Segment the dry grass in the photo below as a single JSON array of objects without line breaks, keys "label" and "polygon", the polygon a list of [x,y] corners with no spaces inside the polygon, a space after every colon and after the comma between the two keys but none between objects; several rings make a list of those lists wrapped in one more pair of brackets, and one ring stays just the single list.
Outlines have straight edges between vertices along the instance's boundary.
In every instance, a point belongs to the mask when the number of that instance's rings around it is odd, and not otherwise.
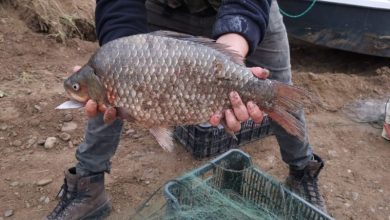
[{"label": "dry grass", "polygon": [[64,43],[69,38],[77,37],[83,39],[92,41],[96,40],[94,22],[94,14],[95,0],[67,0],[65,1],[55,0],[0,0],[0,4],[10,4],[20,13],[20,17],[24,20],[27,26],[35,32],[46,33]]}]

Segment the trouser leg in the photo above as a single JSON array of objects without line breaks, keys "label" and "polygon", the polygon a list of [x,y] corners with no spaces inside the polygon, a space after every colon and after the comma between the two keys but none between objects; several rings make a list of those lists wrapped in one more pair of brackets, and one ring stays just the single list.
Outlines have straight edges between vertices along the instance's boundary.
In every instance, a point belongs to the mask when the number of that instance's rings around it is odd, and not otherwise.
[{"label": "trouser leg", "polygon": [[105,172],[109,172],[111,167],[110,159],[115,154],[119,141],[123,123],[120,119],[116,120],[111,124],[105,124],[103,120],[103,114],[100,113],[97,117],[89,119],[87,123],[86,128],[84,142],[80,144],[76,152],[76,157],[78,161],[76,166],[76,170],[77,174],[84,176],[93,173]]},{"label": "trouser leg", "polygon": [[[247,66],[259,66],[268,69],[270,72],[270,79],[277,80],[285,83],[292,84],[289,44],[286,29],[276,1],[273,0],[270,12],[270,21],[264,39],[254,53],[254,54],[247,58]],[[284,161],[291,166],[298,168],[302,168],[306,166],[309,160],[312,159],[312,149],[308,141],[307,132],[305,132],[305,140],[303,141],[299,140],[298,138],[287,133],[282,127],[275,123],[272,123],[272,128],[279,145],[283,161]],[[302,122],[306,127],[304,113],[302,110],[293,115]]]}]

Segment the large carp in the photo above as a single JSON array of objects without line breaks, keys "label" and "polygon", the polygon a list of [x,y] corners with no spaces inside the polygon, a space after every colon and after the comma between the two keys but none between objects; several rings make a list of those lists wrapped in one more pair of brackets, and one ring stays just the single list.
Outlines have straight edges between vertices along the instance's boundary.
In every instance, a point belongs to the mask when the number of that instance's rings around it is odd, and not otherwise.
[{"label": "large carp", "polygon": [[276,122],[282,126],[289,133],[303,139],[305,134],[304,125],[291,114],[302,108],[302,102],[310,97],[304,90],[272,80],[262,80],[255,77],[249,69],[244,66],[242,58],[221,44],[209,39],[171,32],[161,31],[152,33],[135,35],[114,40],[99,48],[86,64],[64,82],[65,89],[72,98],[81,102],[92,99],[101,104],[116,107],[121,116],[137,127],[148,128],[165,150],[171,150],[173,143],[167,128],[171,126],[203,123],[208,121],[212,114],[231,107],[228,95],[231,91],[237,91],[244,102],[253,101]]}]

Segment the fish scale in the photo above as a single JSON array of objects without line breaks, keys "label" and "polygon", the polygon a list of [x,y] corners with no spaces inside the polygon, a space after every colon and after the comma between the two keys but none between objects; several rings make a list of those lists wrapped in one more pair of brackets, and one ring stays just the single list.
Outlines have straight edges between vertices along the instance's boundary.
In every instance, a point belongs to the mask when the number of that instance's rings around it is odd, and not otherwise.
[{"label": "fish scale", "polygon": [[295,87],[271,80],[260,80],[253,76],[250,70],[243,65],[242,59],[224,46],[207,39],[172,32],[160,31],[149,34],[142,34],[125,37],[112,41],[99,48],[86,65],[64,82],[65,90],[74,98],[80,101],[90,99],[119,109],[118,113],[136,127],[151,128],[151,132],[166,150],[171,143],[158,136],[164,136],[169,133],[163,130],[170,126],[205,123],[215,113],[231,107],[228,95],[231,91],[237,91],[244,102],[252,100],[273,119],[290,133],[304,139],[304,125],[291,114],[301,109],[304,98],[311,98],[306,92]]}]

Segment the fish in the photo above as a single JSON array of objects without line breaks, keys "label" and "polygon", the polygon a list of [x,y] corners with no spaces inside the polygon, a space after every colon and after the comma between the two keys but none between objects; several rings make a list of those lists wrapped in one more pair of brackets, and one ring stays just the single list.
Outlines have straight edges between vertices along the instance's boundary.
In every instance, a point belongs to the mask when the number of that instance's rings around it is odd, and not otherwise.
[{"label": "fish", "polygon": [[99,48],[82,68],[67,78],[64,82],[64,87],[70,98],[76,101],[85,103],[90,98],[98,103],[116,108],[119,116],[127,121],[134,127],[148,129],[165,151],[172,151],[173,145],[170,128],[180,125],[192,125],[207,122],[213,114],[231,108],[228,94],[232,91],[237,91],[244,103],[254,101],[270,118],[281,126],[289,133],[303,140],[305,136],[305,125],[292,115],[303,108],[305,102],[310,102],[311,95],[303,89],[274,80],[256,78],[244,64],[244,59],[226,46],[211,39],[169,31],[154,32],[123,37],[109,42]]}]

